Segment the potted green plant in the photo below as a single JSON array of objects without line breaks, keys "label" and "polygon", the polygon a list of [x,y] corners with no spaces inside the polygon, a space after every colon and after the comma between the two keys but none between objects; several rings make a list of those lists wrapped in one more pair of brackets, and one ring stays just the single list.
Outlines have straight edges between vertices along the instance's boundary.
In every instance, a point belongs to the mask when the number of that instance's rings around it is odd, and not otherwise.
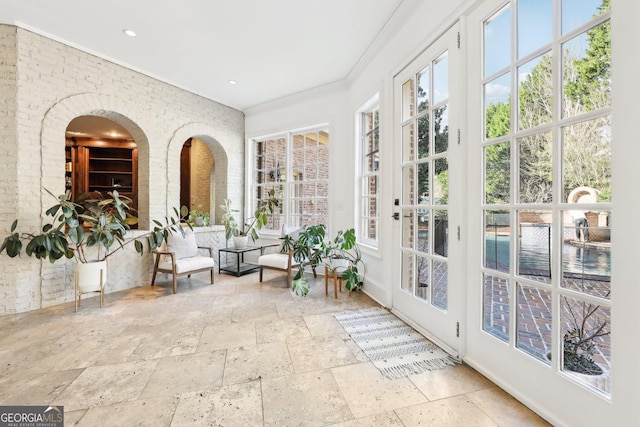
[{"label": "potted green plant", "polygon": [[361,253],[356,243],[356,234],[354,228],[338,231],[332,240],[326,239],[326,228],[322,224],[307,227],[299,233],[295,240],[289,235],[283,237],[282,252],[293,250],[293,257],[300,265],[297,273],[292,280],[292,290],[295,294],[303,296],[307,294],[309,289],[304,273],[303,261],[309,260],[313,268],[324,264],[332,274],[335,270],[341,271],[341,277],[345,284],[345,288],[351,292],[361,288],[364,277],[359,273],[358,265],[362,263]]},{"label": "potted green plant", "polygon": [[[150,250],[157,248],[167,237],[169,233],[178,232],[184,233],[180,223],[181,217],[176,209],[174,218],[166,218],[165,224],[154,220],[155,226],[153,230],[143,234],[128,238],[127,233],[138,220],[131,205],[131,199],[114,191],[104,194],[97,192],[83,194],[73,203],[64,194],[57,197],[45,189],[56,201],[46,212],[47,217],[52,217],[38,232],[17,232],[18,220],[13,221],[9,235],[5,237],[0,248],[0,253],[6,250],[7,256],[14,258],[22,252],[24,242],[26,241],[25,254],[40,259],[46,259],[53,263],[62,258],[76,258],[75,271],[77,292],[103,292],[96,287],[102,287],[106,280],[106,263],[108,258],[131,243],[141,256],[144,252],[143,240]],[[186,214],[186,208],[182,211]]]},{"label": "potted green plant", "polygon": [[238,221],[234,215],[238,210],[232,208],[232,201],[226,198],[220,207],[224,213],[222,218],[222,222],[225,228],[225,238],[228,240],[233,237],[234,239],[234,246],[237,248],[246,247],[249,237],[254,241],[259,238],[259,231],[268,223],[268,215],[272,214],[280,204],[280,200],[275,197],[275,190],[271,189],[268,193],[268,197],[260,201],[252,217],[243,222]]},{"label": "potted green plant", "polygon": [[205,226],[210,226],[210,219],[209,214],[210,213],[196,210],[190,210],[189,215],[188,221],[192,226],[196,226],[200,227]]}]

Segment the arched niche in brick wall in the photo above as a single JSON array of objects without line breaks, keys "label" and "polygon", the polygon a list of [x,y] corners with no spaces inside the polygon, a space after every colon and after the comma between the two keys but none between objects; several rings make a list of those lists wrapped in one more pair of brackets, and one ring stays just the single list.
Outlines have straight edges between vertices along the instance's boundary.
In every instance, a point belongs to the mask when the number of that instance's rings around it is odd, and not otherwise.
[{"label": "arched niche in brick wall", "polygon": [[179,128],[171,139],[167,155],[167,209],[170,211],[180,203],[180,153],[185,142],[191,138],[201,141],[207,146],[213,156],[213,166],[209,180],[211,191],[210,206],[197,209],[210,212],[211,224],[219,224],[222,214],[219,206],[225,198],[229,197],[228,181],[229,165],[229,156],[222,141],[227,141],[218,135],[220,131],[208,125],[199,123],[192,123]]},{"label": "arched niche in brick wall", "polygon": [[[138,198],[139,228],[146,229],[150,228],[149,165],[149,142],[146,134],[137,123],[137,112],[133,106],[117,97],[98,94],[81,94],[68,97],[58,102],[45,114],[42,124],[41,135],[42,153],[43,159],[47,159],[43,165],[41,177],[41,186],[47,188],[55,194],[64,194],[65,190],[64,174],[65,166],[65,132],[68,125],[73,119],[79,116],[97,116],[112,120],[127,130],[136,142],[138,149]],[[50,205],[44,204],[43,211]]]}]

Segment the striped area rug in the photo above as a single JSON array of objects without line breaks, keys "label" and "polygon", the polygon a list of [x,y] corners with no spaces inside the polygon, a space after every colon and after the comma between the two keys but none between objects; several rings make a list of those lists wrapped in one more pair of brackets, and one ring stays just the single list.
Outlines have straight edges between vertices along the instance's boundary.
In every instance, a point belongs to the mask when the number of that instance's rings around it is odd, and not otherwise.
[{"label": "striped area rug", "polygon": [[334,316],[373,363],[386,377],[394,379],[454,365],[456,360],[385,309],[379,308],[373,308],[364,310],[348,311],[334,315]]}]

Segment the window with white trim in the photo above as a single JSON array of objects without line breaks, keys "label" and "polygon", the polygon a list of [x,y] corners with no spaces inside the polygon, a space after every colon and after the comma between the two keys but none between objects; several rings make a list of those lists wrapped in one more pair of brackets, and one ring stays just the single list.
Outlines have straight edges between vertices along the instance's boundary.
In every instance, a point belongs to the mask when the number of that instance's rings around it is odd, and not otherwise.
[{"label": "window with white trim", "polygon": [[358,192],[359,196],[359,215],[358,240],[362,243],[377,247],[379,235],[379,209],[380,175],[379,167],[380,157],[379,114],[379,103],[378,94],[359,111],[359,141],[360,145],[359,178]]},{"label": "window with white trim", "polygon": [[253,180],[252,212],[260,201],[266,198],[271,190],[282,200],[281,209],[272,215],[265,229],[279,231],[284,223],[290,227],[300,227],[306,225],[328,224],[329,142],[329,131],[325,126],[297,131],[290,131],[275,135],[253,139],[251,143],[253,148],[255,170]]}]

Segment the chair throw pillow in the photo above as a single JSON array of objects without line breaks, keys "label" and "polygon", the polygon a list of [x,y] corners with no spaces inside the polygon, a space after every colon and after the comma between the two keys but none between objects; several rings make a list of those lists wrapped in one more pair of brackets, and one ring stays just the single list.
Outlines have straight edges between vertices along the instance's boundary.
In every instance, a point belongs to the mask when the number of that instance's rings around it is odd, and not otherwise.
[{"label": "chair throw pillow", "polygon": [[167,243],[167,250],[174,253],[177,260],[185,258],[190,258],[198,255],[198,249],[195,235],[191,229],[184,229],[185,234],[184,238],[180,232],[168,234]]}]

